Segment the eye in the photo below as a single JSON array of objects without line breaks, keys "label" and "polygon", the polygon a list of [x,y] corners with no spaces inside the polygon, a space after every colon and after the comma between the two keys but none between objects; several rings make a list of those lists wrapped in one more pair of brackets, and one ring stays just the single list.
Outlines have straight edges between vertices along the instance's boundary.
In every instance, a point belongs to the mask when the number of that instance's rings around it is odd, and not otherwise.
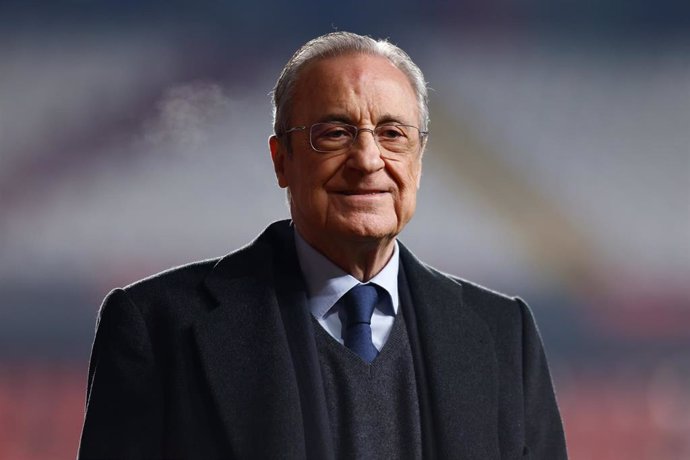
[{"label": "eye", "polygon": [[407,136],[401,126],[393,125],[383,125],[376,128],[377,137],[381,140],[399,140]]},{"label": "eye", "polygon": [[333,127],[326,130],[320,134],[320,136],[331,139],[335,140],[350,136],[350,132],[342,127]]},{"label": "eye", "polygon": [[327,152],[340,150],[349,146],[352,142],[356,131],[355,127],[344,124],[334,123],[317,123],[311,127],[311,138],[312,146],[316,151]]},{"label": "eye", "polygon": [[312,126],[312,134],[314,138],[320,139],[326,141],[340,141],[349,139],[353,137],[353,127],[349,127],[348,125],[331,123],[319,123]]}]

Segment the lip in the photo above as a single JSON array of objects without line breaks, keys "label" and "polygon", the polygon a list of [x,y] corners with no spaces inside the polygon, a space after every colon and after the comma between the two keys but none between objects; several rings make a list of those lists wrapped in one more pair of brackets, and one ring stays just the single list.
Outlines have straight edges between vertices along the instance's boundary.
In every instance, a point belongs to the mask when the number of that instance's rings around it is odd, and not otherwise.
[{"label": "lip", "polygon": [[388,191],[374,190],[357,190],[355,191],[349,190],[347,191],[343,191],[332,193],[332,196],[334,200],[348,206],[365,206],[369,207],[374,205],[378,206],[389,201],[390,194]]},{"label": "lip", "polygon": [[380,195],[388,192],[384,191],[381,191],[377,190],[375,191],[345,191],[337,192],[335,193],[341,195],[346,196],[373,196]]},{"label": "lip", "polygon": [[330,193],[339,195],[348,196],[372,196],[389,193],[389,190],[379,189],[357,189],[351,190],[348,189],[344,190],[335,190]]}]

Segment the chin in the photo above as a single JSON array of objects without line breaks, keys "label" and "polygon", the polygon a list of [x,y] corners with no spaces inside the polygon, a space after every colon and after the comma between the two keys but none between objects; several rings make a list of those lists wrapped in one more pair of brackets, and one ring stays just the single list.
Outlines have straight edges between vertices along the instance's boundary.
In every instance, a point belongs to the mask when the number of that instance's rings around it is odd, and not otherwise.
[{"label": "chin", "polygon": [[362,217],[346,219],[338,227],[337,232],[346,237],[366,241],[378,241],[389,238],[395,237],[399,232],[397,221],[393,222],[386,219],[382,219],[378,216],[364,216]]}]

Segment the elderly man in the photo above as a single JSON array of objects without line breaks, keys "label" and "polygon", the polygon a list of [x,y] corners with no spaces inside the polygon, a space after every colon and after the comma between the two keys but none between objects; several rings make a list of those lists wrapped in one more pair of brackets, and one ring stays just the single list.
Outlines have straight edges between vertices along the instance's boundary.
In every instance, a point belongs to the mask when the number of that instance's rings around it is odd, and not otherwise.
[{"label": "elderly man", "polygon": [[292,221],[274,223],[249,245],[225,257],[176,268],[110,293],[101,309],[89,372],[87,407],[79,458],[242,458],[318,459],[353,458],[566,459],[564,435],[541,342],[528,306],[522,302],[437,271],[416,259],[396,238],[414,213],[427,135],[428,115],[426,85],[421,71],[402,50],[387,42],[339,31],[314,39],[298,50],[285,67],[274,90],[275,132],[268,142],[279,187],[287,188]]}]

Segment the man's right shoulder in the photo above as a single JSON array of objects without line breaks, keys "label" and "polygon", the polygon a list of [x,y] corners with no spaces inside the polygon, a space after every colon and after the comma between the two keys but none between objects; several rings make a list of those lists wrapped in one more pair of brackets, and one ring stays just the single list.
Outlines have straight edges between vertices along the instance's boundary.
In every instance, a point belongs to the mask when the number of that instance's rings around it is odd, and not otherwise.
[{"label": "man's right shoulder", "polygon": [[138,294],[149,291],[176,289],[184,289],[189,287],[198,285],[213,269],[223,257],[218,257],[207,259],[172,267],[139,280],[121,288],[131,294]]},{"label": "man's right shoulder", "polygon": [[110,291],[104,300],[99,313],[99,321],[105,315],[116,316],[127,311],[145,317],[143,318],[173,315],[183,309],[195,309],[194,307],[203,296],[203,282],[221,258],[213,258],[170,268],[142,279],[120,288],[116,288]]},{"label": "man's right shoulder", "polygon": [[227,298],[242,290],[249,280],[258,280],[265,284],[271,275],[273,261],[277,248],[286,245],[292,241],[292,234],[288,221],[281,221],[272,224],[250,243],[224,256],[199,261],[171,268],[140,280],[121,288],[113,289],[103,302],[103,308],[131,310],[136,310],[146,317],[162,315],[166,317],[178,314],[185,316],[210,309],[222,298]]},{"label": "man's right shoulder", "polygon": [[224,256],[202,260],[170,268],[139,280],[120,288],[113,289],[104,300],[104,307],[109,303],[120,304],[118,308],[135,306],[144,315],[159,313],[171,314],[176,310],[194,310],[196,306],[207,305],[208,297],[206,286],[206,281],[220,265],[225,267],[232,266],[236,267],[246,265],[245,247]]},{"label": "man's right shoulder", "polygon": [[170,268],[132,283],[121,288],[132,296],[139,296],[154,293],[166,293],[189,294],[190,290],[197,289],[215,271],[215,275],[227,277],[236,277],[252,272],[256,264],[266,264],[266,250],[260,242],[262,234],[257,239],[223,256],[198,261]]}]

